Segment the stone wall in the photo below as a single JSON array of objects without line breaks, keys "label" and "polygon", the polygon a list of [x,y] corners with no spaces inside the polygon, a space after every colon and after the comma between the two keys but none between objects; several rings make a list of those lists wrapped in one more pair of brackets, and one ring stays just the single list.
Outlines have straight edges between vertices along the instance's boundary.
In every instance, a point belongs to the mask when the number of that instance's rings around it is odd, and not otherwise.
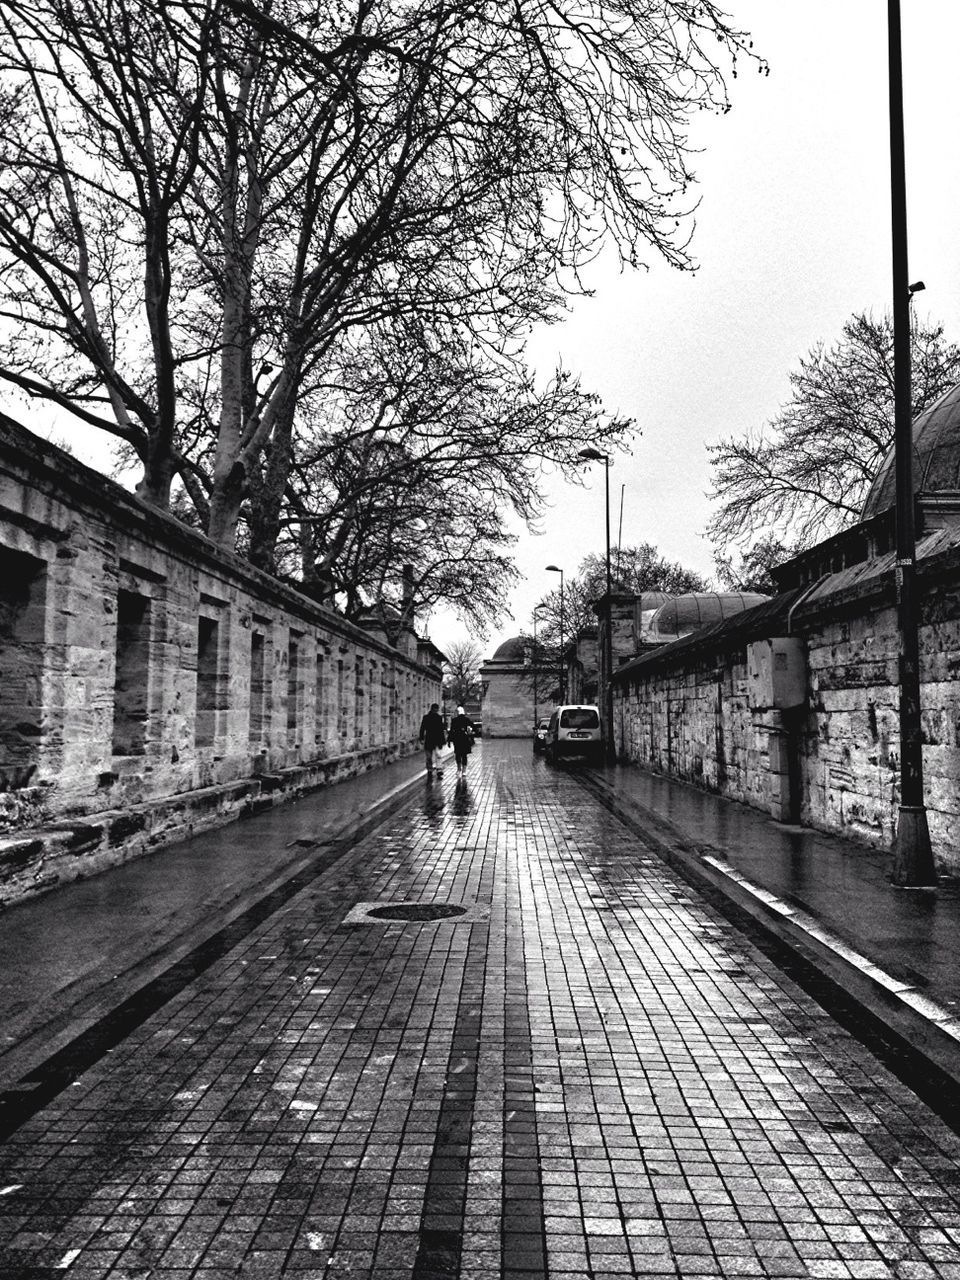
[{"label": "stone wall", "polygon": [[[620,670],[615,677],[616,717],[621,754],[643,765],[769,811],[776,819],[795,821],[881,847],[892,844],[899,802],[898,643],[891,554],[827,576],[813,589],[797,589],[755,609],[641,657]],[[960,873],[960,552],[955,531],[940,530],[917,545],[922,609],[920,630],[925,792],[932,840],[941,868]],[[802,702],[795,708],[764,705],[749,662],[764,639],[790,635],[799,639],[804,664]]]},{"label": "stone wall", "polygon": [[558,686],[556,669],[539,671],[535,699],[534,670],[531,665],[505,663],[494,660],[483,665],[480,672],[483,690],[482,711],[483,736],[488,737],[531,738],[536,718],[548,717],[555,705],[547,694]]},{"label": "stone wall", "polygon": [[253,569],[5,418],[0,417],[0,834],[0,902],[10,900],[315,787],[385,762],[415,748],[421,714],[441,693],[433,647],[405,631],[395,647]]}]

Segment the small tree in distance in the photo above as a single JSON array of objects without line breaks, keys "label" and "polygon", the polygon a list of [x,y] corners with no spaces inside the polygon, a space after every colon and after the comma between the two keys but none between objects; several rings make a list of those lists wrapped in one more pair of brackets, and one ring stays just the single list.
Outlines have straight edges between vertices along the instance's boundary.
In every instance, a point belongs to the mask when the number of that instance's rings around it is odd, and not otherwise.
[{"label": "small tree in distance", "polygon": [[[643,543],[633,547],[611,547],[612,586],[614,590],[639,593],[646,591],[661,591],[672,595],[708,590],[710,584],[704,576],[662,556],[653,544]],[[581,563],[578,579],[589,602],[597,599],[606,592],[606,561],[604,553],[591,553]]]},{"label": "small tree in distance", "polygon": [[[598,625],[593,603],[604,595],[606,590],[606,553],[591,553],[582,560],[577,576],[571,576],[565,583],[562,618],[560,610],[560,593],[558,588],[544,596],[535,607],[538,615],[536,654],[541,665],[557,667],[561,637],[565,648],[581,630]],[[633,547],[611,548],[612,583],[614,591],[634,592],[659,591],[672,595],[709,589],[709,582],[705,577],[663,557],[652,544],[642,543]],[[529,652],[534,653],[532,638],[529,642]]]},{"label": "small tree in distance", "polygon": [[722,587],[729,591],[756,592],[773,596],[779,592],[771,570],[792,557],[797,551],[772,534],[761,538],[740,556],[739,563],[735,565],[733,554],[725,556],[719,552],[715,556],[717,576]]},{"label": "small tree in distance", "polygon": [[457,641],[448,646],[446,652],[447,660],[444,669],[444,689],[447,697],[455,706],[480,697],[480,679],[479,672],[482,656],[479,646],[471,640]]}]

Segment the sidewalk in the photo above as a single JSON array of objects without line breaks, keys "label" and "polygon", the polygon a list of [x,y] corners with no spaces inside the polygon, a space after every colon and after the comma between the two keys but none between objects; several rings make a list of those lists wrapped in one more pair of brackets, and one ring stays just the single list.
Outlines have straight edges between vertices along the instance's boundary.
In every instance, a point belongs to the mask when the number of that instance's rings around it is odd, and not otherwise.
[{"label": "sidewalk", "polygon": [[814,965],[870,1014],[919,1052],[960,1085],[960,894],[955,880],[944,881],[937,893],[897,889],[888,882],[892,856],[811,829],[777,823],[761,811],[627,764],[584,774],[589,784],[619,815],[642,829],[642,837],[694,882],[717,890]]},{"label": "sidewalk", "polygon": [[215,829],[17,905],[0,914],[0,1094],[122,1004],[258,904],[297,886],[297,876],[327,850],[331,857],[390,811],[423,776],[423,755],[419,753],[284,804],[268,812]]}]

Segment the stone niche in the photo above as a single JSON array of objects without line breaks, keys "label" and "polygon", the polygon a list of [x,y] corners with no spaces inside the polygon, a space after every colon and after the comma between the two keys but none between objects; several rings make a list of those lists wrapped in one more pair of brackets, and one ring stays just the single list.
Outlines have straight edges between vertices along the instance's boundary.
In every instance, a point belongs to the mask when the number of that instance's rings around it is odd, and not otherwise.
[{"label": "stone niche", "polygon": [[26,553],[0,545],[0,788],[5,794],[23,789],[35,774],[39,760],[42,720],[42,687],[46,626],[46,566],[42,560]]},{"label": "stone niche", "polygon": [[264,575],[0,415],[0,904],[11,901],[382,763],[415,749],[422,710],[440,697],[440,655],[428,642],[393,644]]}]

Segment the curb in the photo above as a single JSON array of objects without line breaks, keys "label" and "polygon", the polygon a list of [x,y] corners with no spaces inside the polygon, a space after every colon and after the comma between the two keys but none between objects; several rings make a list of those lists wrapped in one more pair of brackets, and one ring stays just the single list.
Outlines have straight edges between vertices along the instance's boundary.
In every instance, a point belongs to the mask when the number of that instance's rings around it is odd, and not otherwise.
[{"label": "curb", "polygon": [[768,932],[830,979],[846,995],[859,1005],[889,1033],[942,1072],[956,1086],[960,1086],[960,1018],[916,987],[891,975],[828,929],[819,919],[770,892],[740,872],[726,858],[722,850],[692,841],[679,827],[637,801],[625,801],[600,774],[591,771],[580,776],[608,808],[635,830],[638,836],[693,885],[714,889]]}]

